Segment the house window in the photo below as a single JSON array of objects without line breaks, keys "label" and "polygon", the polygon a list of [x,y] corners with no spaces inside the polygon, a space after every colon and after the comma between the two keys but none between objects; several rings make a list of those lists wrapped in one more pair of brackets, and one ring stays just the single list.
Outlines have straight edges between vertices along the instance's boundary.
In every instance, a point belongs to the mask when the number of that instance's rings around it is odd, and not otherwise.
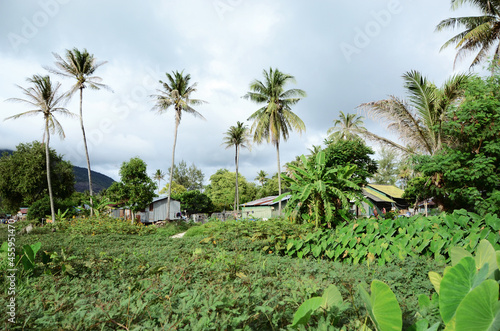
[{"label": "house window", "polygon": [[149,209],[149,211],[153,211],[153,204],[150,204]]}]

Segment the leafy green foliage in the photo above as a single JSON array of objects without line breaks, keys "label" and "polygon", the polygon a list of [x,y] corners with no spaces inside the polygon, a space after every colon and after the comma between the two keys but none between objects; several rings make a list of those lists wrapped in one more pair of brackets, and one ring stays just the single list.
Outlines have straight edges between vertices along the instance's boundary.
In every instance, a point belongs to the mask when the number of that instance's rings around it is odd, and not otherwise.
[{"label": "leafy green foliage", "polygon": [[188,215],[196,213],[209,213],[214,210],[214,206],[210,198],[205,194],[197,190],[193,190],[177,195],[173,195],[172,197],[177,200],[181,202],[182,210],[185,210]]},{"label": "leafy green foliage", "polygon": [[482,240],[478,246],[474,258],[468,254],[460,247],[453,247],[453,254],[454,258],[452,261],[453,267],[446,268],[442,277],[436,273],[430,273],[431,281],[438,292],[439,300],[439,312],[447,329],[460,330],[497,330],[500,326],[500,309],[498,279],[498,268],[497,257],[500,251],[495,251],[492,245],[486,240]]},{"label": "leafy green foliage", "polygon": [[377,280],[373,280],[371,284],[371,294],[370,296],[362,286],[359,287],[360,293],[368,313],[373,323],[378,331],[397,330],[401,330],[402,326],[402,321],[401,310],[397,301],[396,297],[387,284]]},{"label": "leafy green foliage", "polygon": [[117,198],[116,201],[124,203],[134,212],[137,212],[144,209],[153,199],[156,195],[154,192],[157,186],[147,174],[147,166],[145,162],[139,158],[133,158],[128,162],[123,162],[123,163],[120,169],[121,182],[115,182],[106,192]]},{"label": "leafy green foliage", "polygon": [[[282,175],[283,179],[290,184],[291,197],[285,210],[288,217],[295,221],[301,217],[303,213],[311,214],[316,226],[326,225],[330,228],[332,224],[336,225],[336,220],[341,218],[348,219],[347,215],[352,201],[361,207],[361,201],[364,200],[361,194],[361,188],[350,179],[358,168],[354,165],[330,169],[326,167],[325,154],[322,150],[317,154],[314,162],[307,160],[303,154],[301,157],[303,168],[292,165],[288,166],[295,172],[290,176]],[[276,198],[276,200],[281,199],[288,194],[286,193]]]},{"label": "leafy green foliage", "polygon": [[[28,212],[27,218],[31,220],[37,220],[39,221],[43,218],[47,218],[46,216],[51,214],[49,197],[46,196],[41,199],[36,201],[29,207]],[[76,215],[75,205],[73,203],[73,199],[69,198],[64,200],[56,199],[54,201],[54,206],[56,210],[67,211],[65,216],[70,217]],[[50,215],[48,218],[50,219]]]},{"label": "leafy green foliage", "polygon": [[[203,187],[204,175],[202,171],[193,164],[188,167],[185,161],[181,160],[178,165],[174,165],[173,170],[173,181],[178,184],[181,185],[189,191],[194,190],[201,190]],[[171,169],[170,167],[167,172],[170,173]],[[175,187],[174,185],[172,189]]]},{"label": "leafy green foliage", "polygon": [[464,101],[459,107],[449,114],[450,120],[443,124],[443,131],[447,133],[453,143],[448,147],[432,156],[423,156],[416,159],[415,170],[422,173],[421,177],[410,182],[410,188],[406,196],[417,198],[425,198],[434,197],[436,202],[442,207],[447,209],[462,208],[482,214],[491,213],[500,214],[500,195],[499,191],[500,175],[500,91],[500,75],[496,75],[483,79],[476,77],[471,78],[466,88]]},{"label": "leafy green foliage", "polygon": [[68,233],[82,235],[91,235],[111,233],[128,234],[137,234],[141,235],[149,233],[155,233],[156,227],[152,226],[146,226],[139,222],[132,224],[130,221],[119,218],[115,218],[107,216],[96,216],[87,218],[83,217],[79,218],[68,219],[58,223],[57,228]]},{"label": "leafy green foliage", "polygon": [[306,257],[329,259],[351,263],[384,264],[395,261],[403,261],[409,256],[431,256],[438,260],[450,260],[450,248],[456,245],[462,246],[466,251],[471,252],[475,249],[481,239],[486,239],[496,247],[500,249],[500,219],[496,216],[490,214],[483,217],[473,213],[468,213],[464,210],[458,210],[451,214],[443,214],[426,218],[421,216],[414,216],[410,218],[402,217],[387,220],[361,219],[338,226],[333,230],[319,230],[298,238],[288,238],[285,244],[285,248],[279,247],[280,253],[301,258]]},{"label": "leafy green foliage", "polygon": [[[19,144],[11,155],[4,154],[0,159],[0,194],[4,207],[13,212],[17,211],[22,205],[29,206],[36,201],[41,199],[48,194],[47,176],[44,145],[36,141],[31,143]],[[57,154],[55,150],[50,149],[49,154],[51,169],[51,179],[53,192],[55,198],[64,199],[68,197],[73,193],[74,177],[71,162],[63,160],[62,156]]]},{"label": "leafy green foliage", "polygon": [[[298,307],[308,298],[325,294],[324,289],[335,283],[343,298],[350,298],[349,289],[362,281],[368,282],[374,277],[385,280],[395,290],[408,326],[412,322],[417,302],[410,299],[412,293],[430,293],[432,287],[424,277],[431,268],[438,268],[431,260],[409,260],[402,264],[379,267],[352,266],[324,261],[320,262],[294,259],[240,249],[242,242],[236,237],[216,245],[199,244],[200,238],[171,239],[159,232],[142,236],[107,233],[83,236],[61,231],[45,234],[18,236],[17,247],[39,240],[44,250],[52,258],[44,263],[38,254],[33,275],[17,284],[16,305],[24,308],[17,311],[16,324],[7,324],[7,314],[0,316],[0,325],[13,329],[111,329],[123,328],[152,330],[166,328],[197,330],[218,329],[284,329],[289,326]],[[354,328],[356,308],[348,308],[343,318],[333,319],[324,313],[312,315],[308,327],[315,328],[319,325]],[[0,282],[0,305],[7,305],[6,282]],[[355,306],[360,307],[363,303],[354,295]],[[262,226],[268,222],[247,222]],[[334,307],[327,312],[338,315]]]},{"label": "leafy green foliage", "polygon": [[356,165],[357,168],[352,177],[352,181],[361,186],[367,184],[367,179],[377,172],[377,163],[369,156],[374,154],[373,150],[369,147],[365,145],[363,141],[359,140],[353,140],[345,141],[341,140],[333,143],[327,146],[324,151],[325,152],[326,168],[343,167],[349,165]]},{"label": "leafy green foliage", "polygon": [[[220,169],[210,177],[210,183],[206,188],[205,193],[213,203],[216,211],[229,210],[233,209],[235,198],[235,192],[236,174],[226,169]],[[255,184],[247,182],[245,178],[240,173],[238,176],[238,182],[240,201],[245,202],[251,201],[255,198],[256,192]]]}]

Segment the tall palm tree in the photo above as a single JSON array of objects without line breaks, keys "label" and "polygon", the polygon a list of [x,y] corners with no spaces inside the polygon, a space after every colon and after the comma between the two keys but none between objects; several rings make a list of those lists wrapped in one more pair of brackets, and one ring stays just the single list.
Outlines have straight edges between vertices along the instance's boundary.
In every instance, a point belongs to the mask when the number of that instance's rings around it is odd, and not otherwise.
[{"label": "tall palm tree", "polygon": [[[300,133],[305,130],[305,124],[296,114],[292,112],[291,107],[307,96],[304,90],[298,89],[285,90],[285,86],[291,82],[295,82],[294,76],[283,73],[277,69],[270,68],[269,71],[263,70],[264,81],[254,80],[250,85],[250,91],[243,97],[259,104],[265,103],[265,105],[250,116],[248,120],[254,120],[251,129],[254,135],[253,140],[258,143],[262,143],[265,140],[272,143],[276,148],[277,154],[279,195],[281,195],[281,171],[279,150],[279,146],[281,138],[286,141],[289,136],[289,132],[295,129]],[[279,213],[281,213],[281,200],[279,203]]]},{"label": "tall palm tree", "polygon": [[[95,71],[101,66],[107,62],[105,61],[99,62],[85,49],[81,51],[74,47],[72,50],[66,50],[64,58],[56,53],[52,53],[56,59],[55,63],[56,68],[45,67],[50,72],[65,77],[74,78],[76,81],[70,90],[69,94],[74,95],[78,90],[80,95],[79,108],[79,115],[81,128],[82,132],[88,171],[90,201],[92,206],[93,186],[92,188],[91,168],[83,119],[83,90],[88,87],[97,90],[104,88],[108,89],[108,87],[100,82],[103,80],[98,76],[94,76]],[[93,212],[92,207],[91,209],[91,215]]]},{"label": "tall palm tree", "polygon": [[246,148],[250,148],[250,136],[248,126],[244,125],[244,123],[238,121],[236,126],[231,126],[227,131],[225,135],[223,144],[226,144],[226,149],[235,146],[235,156],[236,176],[235,199],[235,205],[234,210],[239,211],[239,204],[238,181],[238,169],[239,159],[240,147]]},{"label": "tall palm tree", "polygon": [[158,90],[159,94],[153,96],[156,101],[154,108],[156,110],[161,114],[167,111],[172,105],[175,112],[175,123],[174,140],[172,152],[172,163],[170,169],[170,175],[167,205],[167,218],[170,218],[170,211],[171,189],[172,186],[175,152],[178,128],[181,120],[182,114],[184,112],[200,118],[205,119],[200,113],[191,107],[193,105],[200,105],[207,102],[196,99],[191,99],[191,94],[195,92],[197,83],[189,85],[191,78],[189,74],[184,75],[184,72],[173,71],[172,74],[166,73],[167,78],[167,82],[159,80],[164,90]]},{"label": "tall palm tree", "polygon": [[53,83],[49,76],[34,75],[26,80],[34,86],[26,88],[19,86],[26,98],[25,99],[17,98],[8,99],[9,101],[22,102],[34,107],[34,109],[12,116],[6,118],[5,120],[10,119],[16,119],[22,117],[42,114],[44,119],[44,134],[43,143],[45,144],[46,162],[47,181],[49,194],[52,221],[55,222],[55,214],[50,173],[50,165],[49,150],[50,134],[57,132],[61,138],[65,137],[63,129],[61,125],[54,115],[56,113],[69,116],[75,115],[69,112],[66,108],[60,106],[67,97],[66,94],[59,93],[61,83]]},{"label": "tall palm tree", "polygon": [[263,170],[260,170],[257,176],[254,180],[256,180],[263,186],[266,181],[268,180],[267,178],[268,174]]},{"label": "tall palm tree", "polygon": [[328,129],[327,134],[329,134],[328,139],[335,140],[353,140],[358,138],[358,132],[367,130],[363,126],[363,117],[355,114],[349,114],[351,113],[344,114],[343,111],[340,111],[339,119],[334,121],[334,126]]},{"label": "tall palm tree", "polygon": [[153,179],[157,181],[158,181],[158,192],[160,191],[160,187],[161,179],[162,181],[165,177],[165,173],[162,170],[158,169],[157,169],[155,173],[153,175]]},{"label": "tall palm tree", "polygon": [[441,88],[437,87],[416,71],[411,71],[404,74],[403,78],[405,82],[404,86],[408,93],[408,99],[404,100],[391,96],[387,99],[359,105],[374,117],[389,121],[388,130],[395,132],[406,145],[404,146],[385,138],[372,133],[366,130],[361,132],[364,137],[401,151],[405,154],[425,153],[431,155],[440,150],[447,139],[442,129],[442,124],[461,100],[464,90],[464,86],[470,75],[458,74],[453,76],[445,82]]},{"label": "tall palm tree", "polygon": [[467,3],[480,10],[482,16],[474,16],[454,18],[449,18],[441,21],[436,27],[436,31],[441,31],[446,29],[463,27],[465,30],[448,40],[442,47],[442,49],[454,44],[458,50],[456,55],[455,62],[469,53],[478,52],[472,62],[471,68],[486,59],[492,48],[494,49],[494,60],[498,63],[500,60],[500,1],[484,0],[451,0],[452,9],[455,10]]}]

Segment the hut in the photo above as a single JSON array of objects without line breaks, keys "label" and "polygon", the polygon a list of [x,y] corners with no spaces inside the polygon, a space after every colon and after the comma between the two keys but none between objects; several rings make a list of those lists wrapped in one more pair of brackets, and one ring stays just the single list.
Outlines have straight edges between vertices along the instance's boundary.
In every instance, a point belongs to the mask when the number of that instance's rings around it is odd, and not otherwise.
[{"label": "hut", "polygon": [[[241,211],[242,217],[247,218],[259,218],[266,219],[274,217],[280,217],[279,213],[278,206],[279,201],[273,202],[279,196],[269,196],[260,199],[241,204]],[[287,201],[290,199],[291,195],[287,195],[281,199],[282,209],[286,206]]]}]

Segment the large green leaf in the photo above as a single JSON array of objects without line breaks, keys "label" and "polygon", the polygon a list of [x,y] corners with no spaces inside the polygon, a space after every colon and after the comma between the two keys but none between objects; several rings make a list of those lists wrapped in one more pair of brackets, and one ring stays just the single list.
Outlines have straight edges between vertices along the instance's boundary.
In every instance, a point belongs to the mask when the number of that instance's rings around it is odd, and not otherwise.
[{"label": "large green leaf", "polygon": [[452,266],[454,266],[458,264],[464,257],[472,257],[472,254],[463,248],[461,247],[451,247],[449,253],[451,258]]},{"label": "large green leaf", "polygon": [[343,300],[340,292],[336,286],[332,284],[327,288],[323,294],[322,299],[323,300],[321,306],[323,309],[327,310],[331,307],[338,307],[342,305],[343,304]]},{"label": "large green leaf", "polygon": [[308,323],[312,313],[318,309],[323,303],[323,297],[314,297],[307,300],[300,305],[294,316],[292,327],[300,324],[304,325]]},{"label": "large green leaf", "polygon": [[361,296],[366,306],[366,308],[370,316],[378,331],[401,330],[402,328],[402,313],[396,298],[389,286],[382,282],[374,279],[371,284],[371,297],[362,286],[359,286]]},{"label": "large green leaf", "polygon": [[441,275],[440,275],[437,273],[432,271],[428,273],[429,278],[434,288],[438,294],[439,295],[440,290],[440,286],[442,279]]},{"label": "large green leaf", "polygon": [[457,310],[456,319],[456,331],[496,331],[500,330],[500,307],[498,299],[499,287],[498,283],[493,280],[486,280],[470,292],[462,301]]},{"label": "large green leaf", "polygon": [[461,302],[470,291],[481,283],[486,277],[488,269],[487,266],[478,272],[476,270],[475,260],[470,257],[465,257],[455,266],[448,271],[444,276],[440,284],[439,299],[440,314],[445,324],[448,324],[455,315],[457,309]]},{"label": "large green leaf", "polygon": [[489,241],[485,239],[481,241],[476,250],[475,263],[476,261],[476,268],[479,269],[483,268],[484,265],[488,264],[489,268],[487,277],[490,277],[498,268],[496,257],[496,253],[493,247]]}]

